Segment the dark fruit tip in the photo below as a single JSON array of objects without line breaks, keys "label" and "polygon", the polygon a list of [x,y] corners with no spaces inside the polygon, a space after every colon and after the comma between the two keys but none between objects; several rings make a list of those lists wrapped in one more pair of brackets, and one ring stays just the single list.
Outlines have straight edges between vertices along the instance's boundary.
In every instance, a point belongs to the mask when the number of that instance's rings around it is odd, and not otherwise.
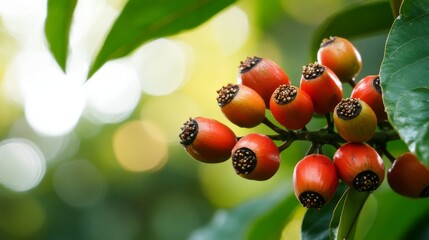
[{"label": "dark fruit tip", "polygon": [[217,91],[218,95],[217,100],[218,104],[220,107],[224,106],[233,100],[233,99],[237,94],[239,90],[239,86],[236,84],[229,83],[227,86],[223,86],[222,88]]},{"label": "dark fruit tip", "polygon": [[297,94],[297,90],[296,87],[292,86],[293,85],[282,84],[275,90],[273,95],[274,97],[275,102],[278,104],[286,104],[292,101],[296,98]]},{"label": "dark fruit tip", "polygon": [[373,83],[373,85],[377,92],[381,93],[381,85],[379,76],[375,77],[377,78],[374,78]]},{"label": "dark fruit tip", "polygon": [[325,203],[323,196],[316,192],[312,191],[305,191],[299,195],[299,200],[301,204],[305,207],[309,208],[313,208],[320,209]]},{"label": "dark fruit tip", "polygon": [[317,62],[313,62],[315,63],[310,63],[304,66],[303,65],[302,75],[305,79],[309,80],[317,78],[323,74],[326,68]]},{"label": "dark fruit tip", "polygon": [[257,159],[255,154],[251,149],[244,147],[238,149],[234,152],[232,156],[232,160],[233,166],[237,174],[242,174],[247,175],[251,173],[254,169],[255,168],[257,163]]},{"label": "dark fruit tip", "polygon": [[377,189],[380,184],[379,176],[372,171],[371,170],[367,170],[360,173],[354,178],[353,185],[355,189],[361,192],[372,192]]},{"label": "dark fruit tip", "polygon": [[189,120],[185,122],[181,128],[182,132],[179,134],[180,142],[184,147],[191,145],[192,143],[195,139],[198,133],[198,125],[197,121],[191,118],[189,118]]},{"label": "dark fruit tip", "polygon": [[239,67],[239,71],[240,73],[244,73],[248,71],[249,71],[262,60],[262,58],[255,56],[253,57],[248,57],[243,61],[241,61]]},{"label": "dark fruit tip", "polygon": [[336,112],[339,117],[345,120],[350,120],[358,116],[362,110],[362,106],[358,99],[354,98],[345,98],[347,99],[342,99],[340,103],[338,105]]},{"label": "dark fruit tip", "polygon": [[327,38],[325,38],[323,39],[320,45],[320,47],[324,47],[330,44],[335,41],[336,37],[335,36],[331,36]]}]

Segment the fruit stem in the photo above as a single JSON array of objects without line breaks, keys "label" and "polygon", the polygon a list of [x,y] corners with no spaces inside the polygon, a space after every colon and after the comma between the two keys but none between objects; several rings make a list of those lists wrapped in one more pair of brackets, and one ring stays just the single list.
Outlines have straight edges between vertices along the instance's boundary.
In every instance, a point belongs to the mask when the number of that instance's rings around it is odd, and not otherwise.
[{"label": "fruit stem", "polygon": [[353,78],[352,79],[348,79],[347,82],[353,89],[356,85],[356,84]]},{"label": "fruit stem", "polygon": [[274,131],[278,133],[282,136],[287,136],[288,134],[289,133],[285,130],[277,126],[266,117],[265,117],[263,121],[261,122],[270,128]]},{"label": "fruit stem", "polygon": [[381,146],[383,147],[380,147],[380,149],[382,153],[383,154],[389,159],[392,164],[395,160],[395,157],[389,152],[385,146]]},{"label": "fruit stem", "polygon": [[333,130],[334,128],[334,124],[330,113],[329,113],[325,114],[325,115],[327,123],[327,130],[330,132],[334,132]]},{"label": "fruit stem", "polygon": [[283,141],[281,145],[278,146],[279,153],[280,152],[281,152],[288,148],[291,144],[292,144],[293,140],[286,140],[288,141]]}]

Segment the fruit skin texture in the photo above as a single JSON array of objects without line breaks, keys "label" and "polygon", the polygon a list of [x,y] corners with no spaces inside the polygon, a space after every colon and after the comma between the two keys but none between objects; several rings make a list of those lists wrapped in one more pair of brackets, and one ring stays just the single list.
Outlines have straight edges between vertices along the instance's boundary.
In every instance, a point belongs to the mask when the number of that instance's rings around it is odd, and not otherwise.
[{"label": "fruit skin texture", "polygon": [[[339,135],[347,141],[354,142],[364,142],[370,140],[374,136],[377,125],[377,119],[375,114],[369,105],[359,99],[352,98],[350,99],[343,99],[335,108],[333,116],[334,124],[338,131]],[[362,110],[358,110],[358,115],[350,119],[346,119],[342,118],[340,113],[344,107],[343,103],[348,105],[349,104],[360,105]]]},{"label": "fruit skin texture", "polygon": [[[235,145],[237,141],[235,133],[227,126],[217,120],[203,117],[195,117],[184,124],[182,128],[182,132],[179,136],[181,140],[181,144],[184,146],[186,151],[195,159],[205,163],[218,163],[226,161],[230,158],[231,150]],[[197,125],[197,133],[193,132],[194,139],[191,141],[186,141],[186,136],[189,136],[189,132],[184,131],[190,127],[185,124],[192,122],[190,121],[195,121]]]},{"label": "fruit skin texture", "polygon": [[[273,116],[281,125],[290,130],[296,130],[304,128],[311,119],[313,114],[314,109],[313,104],[310,97],[305,92],[298,88],[291,85],[280,85],[274,92],[271,98],[270,103],[270,110]],[[288,97],[294,94],[293,99],[288,102],[281,100]]]},{"label": "fruit skin texture", "polygon": [[[258,93],[252,89],[244,85],[238,84],[230,84],[227,86],[221,88],[218,92],[219,95],[217,100],[222,112],[227,118],[231,122],[240,127],[249,128],[255,127],[261,123],[265,117],[265,113],[266,109],[264,101]],[[234,89],[238,89],[234,96],[230,100],[230,93],[226,93]],[[222,103],[227,102],[226,105]]]},{"label": "fruit skin texture", "polygon": [[429,197],[429,168],[419,161],[413,153],[408,152],[399,156],[393,163],[387,174],[387,179],[390,186],[395,192],[403,196],[411,198],[416,198]]},{"label": "fruit skin texture", "polygon": [[267,109],[269,108],[269,104],[271,96],[275,89],[282,84],[291,84],[288,75],[273,61],[266,58],[260,58],[256,56],[252,58],[248,57],[246,60],[241,62],[239,68],[239,73],[237,83],[245,85],[255,90],[264,100]]},{"label": "fruit skin texture", "polygon": [[[278,149],[274,142],[267,136],[262,134],[255,133],[251,133],[242,137],[237,143],[234,147],[231,152],[233,166],[237,174],[244,178],[254,180],[260,180],[258,181],[266,180],[272,177],[277,171],[280,165],[280,154]],[[254,161],[249,162],[249,158],[243,159],[238,153],[243,150],[246,151],[250,150]],[[248,171],[246,167],[249,165],[251,166],[247,168],[252,170]],[[246,160],[246,162],[242,162],[242,160]]]},{"label": "fruit skin texture", "polygon": [[385,121],[387,118],[387,113],[385,112],[385,108],[383,103],[379,77],[378,75],[370,75],[361,79],[356,85],[353,89],[350,98],[359,98],[370,106],[376,115],[378,123]]},{"label": "fruit skin texture", "polygon": [[[312,154],[305,157],[296,164],[293,173],[293,183],[295,196],[305,207],[312,208],[320,208],[331,200],[334,195],[338,185],[339,181],[338,175],[333,163],[327,156],[320,154]],[[323,199],[319,202],[312,199],[303,199],[306,193],[318,193]]]},{"label": "fruit skin texture", "polygon": [[[303,73],[301,77],[300,84],[300,88],[310,96],[312,100],[314,107],[314,112],[318,114],[323,115],[333,111],[336,105],[341,101],[343,93],[341,83],[338,78],[332,70],[327,67],[322,65],[318,63],[311,63],[303,67]],[[321,74],[315,78],[307,77],[306,75],[318,69],[323,69]]]},{"label": "fruit skin texture", "polygon": [[337,75],[341,82],[352,82],[355,76],[361,71],[362,65],[361,55],[355,47],[351,42],[344,38],[338,37],[332,37],[323,40],[317,54],[317,59],[321,64],[326,66],[330,68]]},{"label": "fruit skin texture", "polygon": [[[385,169],[383,160],[372,147],[364,143],[355,143],[349,142],[344,144],[339,148],[338,148],[333,157],[333,161],[336,169],[341,180],[345,182],[345,183],[359,191],[364,191],[371,192],[375,190],[380,186],[384,179]],[[361,177],[359,180],[358,178],[361,173]],[[362,173],[367,176],[362,176]]]}]

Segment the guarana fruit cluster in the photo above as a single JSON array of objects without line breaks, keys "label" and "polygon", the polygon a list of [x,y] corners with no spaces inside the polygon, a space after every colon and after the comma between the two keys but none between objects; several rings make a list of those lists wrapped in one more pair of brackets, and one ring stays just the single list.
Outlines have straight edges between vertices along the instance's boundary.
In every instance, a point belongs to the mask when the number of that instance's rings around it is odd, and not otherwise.
[{"label": "guarana fruit cluster", "polygon": [[[195,159],[205,163],[219,163],[231,159],[233,169],[241,177],[253,180],[268,180],[277,173],[281,160],[280,153],[297,140],[311,141],[312,145],[306,155],[295,165],[293,175],[293,184],[295,195],[302,205],[308,208],[320,208],[330,201],[334,195],[340,180],[360,192],[372,192],[380,186],[385,177],[385,166],[381,157],[384,153],[393,163],[387,174],[388,183],[395,192],[407,197],[417,198],[429,196],[429,169],[425,166],[411,153],[405,153],[396,159],[386,150],[386,141],[395,140],[399,138],[396,132],[389,126],[381,95],[380,79],[378,75],[366,76],[355,84],[355,78],[362,68],[361,55],[349,40],[339,37],[329,37],[321,43],[316,62],[303,66],[299,87],[292,85],[288,75],[274,62],[266,58],[256,57],[248,57],[240,63],[237,83],[229,83],[218,90],[217,102],[220,109],[230,122],[240,127],[251,128],[264,124],[271,128],[277,135],[254,133],[239,137],[226,125],[214,119],[199,117],[191,118],[183,124],[179,138],[186,151]],[[327,123],[325,128],[312,131],[305,127],[315,115],[325,116]],[[337,149],[332,160],[321,152],[324,144],[332,145]],[[343,98],[343,84],[350,84],[353,88],[350,97]],[[269,111],[280,127],[266,117]]]}]

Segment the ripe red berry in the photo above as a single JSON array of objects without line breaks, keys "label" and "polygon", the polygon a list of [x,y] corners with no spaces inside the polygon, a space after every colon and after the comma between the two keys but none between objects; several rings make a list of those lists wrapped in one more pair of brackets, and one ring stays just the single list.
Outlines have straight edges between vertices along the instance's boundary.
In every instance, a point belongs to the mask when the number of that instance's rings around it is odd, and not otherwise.
[{"label": "ripe red berry", "polygon": [[252,133],[241,138],[237,143],[232,150],[232,164],[237,174],[244,178],[254,180],[266,180],[272,177],[278,170],[280,163],[280,154],[278,149],[274,142],[267,136],[262,134]]},{"label": "ripe red berry", "polygon": [[295,195],[303,206],[309,208],[320,208],[330,201],[334,195],[338,185],[339,179],[333,162],[327,157],[321,154],[312,154],[305,157],[296,164],[293,174],[293,183]]},{"label": "ripe red berry", "polygon": [[353,89],[351,94],[351,98],[359,98],[370,106],[376,115],[378,124],[379,123],[387,119],[387,114],[386,114],[382,98],[382,95],[380,83],[380,79],[378,75],[369,75],[360,80]]},{"label": "ripe red berry", "polygon": [[245,61],[241,61],[239,67],[239,72],[238,83],[245,85],[255,90],[264,100],[267,109],[269,108],[269,104],[271,96],[274,91],[279,85],[284,84],[290,84],[289,78],[285,72],[274,62],[268,59],[254,56],[253,58],[247,57]]},{"label": "ripe red berry", "polygon": [[360,54],[353,44],[345,38],[331,36],[327,39],[323,39],[317,54],[317,60],[323,65],[328,67],[337,75],[341,82],[348,82],[354,85],[354,79],[357,74],[361,71],[362,66],[362,62]]},{"label": "ripe red berry", "polygon": [[191,156],[197,160],[207,163],[217,163],[225,161],[231,157],[231,150],[237,142],[236,136],[230,128],[217,120],[201,117],[196,117],[188,120],[181,128],[182,131],[179,136],[180,142]]},{"label": "ripe red berry", "polygon": [[385,170],[383,161],[376,151],[370,146],[364,143],[353,143],[349,142],[344,144],[339,148],[338,148],[333,157],[334,164],[340,178],[345,183],[359,191],[371,192],[375,190],[380,186],[384,179]]},{"label": "ripe red berry", "polygon": [[224,114],[230,121],[238,126],[247,128],[251,128],[256,126],[260,124],[265,117],[265,113],[266,109],[264,101],[258,93],[252,89],[244,85],[238,84],[228,84],[217,91],[218,95],[217,100],[218,104],[221,108],[221,110]]},{"label": "ripe red berry", "polygon": [[304,128],[311,119],[314,111],[313,104],[310,97],[306,93],[300,89],[294,86],[290,85],[280,85],[274,92],[271,98],[270,103],[270,110],[274,117],[280,124],[286,128],[291,130],[295,130]]},{"label": "ripe red berry", "polygon": [[390,186],[395,192],[401,195],[412,198],[416,198],[429,197],[429,168],[419,161],[415,155],[411,152],[407,152],[399,156],[393,163],[387,174],[387,179]]},{"label": "ripe red berry", "polygon": [[323,115],[333,111],[336,105],[341,101],[343,93],[341,83],[335,73],[327,67],[320,64],[316,62],[317,63],[311,63],[303,67],[302,75],[300,82],[300,88],[309,95],[312,100],[314,107],[315,113]]},{"label": "ripe red berry", "polygon": [[341,101],[336,107],[333,114],[334,124],[340,136],[344,138],[346,141],[355,142],[364,142],[370,140],[374,136],[377,124],[377,120],[375,114],[369,105],[359,99],[353,98],[346,98]]}]

